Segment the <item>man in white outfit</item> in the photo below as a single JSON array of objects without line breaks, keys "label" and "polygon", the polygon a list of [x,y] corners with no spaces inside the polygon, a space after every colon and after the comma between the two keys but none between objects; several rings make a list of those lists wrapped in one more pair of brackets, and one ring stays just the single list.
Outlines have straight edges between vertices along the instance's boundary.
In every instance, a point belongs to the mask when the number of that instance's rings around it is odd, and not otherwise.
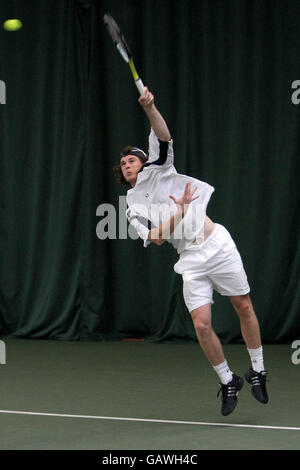
[{"label": "man in white outfit", "polygon": [[212,221],[206,214],[206,208],[214,188],[208,184],[188,176],[178,174],[174,166],[173,142],[165,121],[155,106],[153,94],[146,88],[139,101],[151,124],[148,155],[137,147],[128,146],[121,152],[120,163],[116,168],[119,182],[131,187],[127,193],[127,217],[143,241],[145,247],[151,242],[160,246],[166,241],[172,244],[179,254],[179,259],[174,267],[174,271],[182,275],[184,300],[191,316],[199,342],[207,358],[218,375],[221,383],[222,403],[221,411],[224,416],[229,415],[237,405],[237,396],[243,385],[243,379],[232,372],[224,356],[223,348],[211,325],[211,308],[214,290],[229,298],[240,319],[241,332],[250,356],[251,367],[245,374],[245,378],[252,386],[252,394],[260,403],[267,403],[266,377],[267,373],[264,369],[263,351],[259,324],[253,308],[249,294],[250,289],[240,255],[235,244],[226,228]]}]

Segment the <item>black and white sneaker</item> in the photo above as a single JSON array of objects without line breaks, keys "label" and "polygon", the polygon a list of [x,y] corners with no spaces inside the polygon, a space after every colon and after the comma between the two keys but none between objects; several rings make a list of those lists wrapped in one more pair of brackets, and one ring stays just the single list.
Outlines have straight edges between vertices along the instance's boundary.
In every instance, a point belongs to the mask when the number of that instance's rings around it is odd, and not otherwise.
[{"label": "black and white sneaker", "polygon": [[255,399],[264,404],[268,403],[269,400],[268,395],[266,388],[266,381],[267,371],[256,372],[251,368],[245,373],[245,377],[246,381],[252,385],[252,389],[251,392]]},{"label": "black and white sneaker", "polygon": [[221,387],[217,395],[218,397],[221,391],[222,393],[222,404],[221,411],[222,415],[226,416],[230,414],[235,408],[237,404],[238,400],[237,396],[242,387],[243,387],[244,381],[242,378],[234,374],[233,375],[232,381],[225,385],[224,384],[220,384]]}]

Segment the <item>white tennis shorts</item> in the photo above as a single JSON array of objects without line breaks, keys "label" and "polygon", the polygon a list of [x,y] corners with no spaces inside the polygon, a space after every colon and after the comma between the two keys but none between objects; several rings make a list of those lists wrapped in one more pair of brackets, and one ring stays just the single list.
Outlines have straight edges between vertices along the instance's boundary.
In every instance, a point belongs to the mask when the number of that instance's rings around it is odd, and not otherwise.
[{"label": "white tennis shorts", "polygon": [[182,275],[183,281],[183,293],[185,302],[189,312],[206,304],[213,303],[213,290],[225,296],[233,296],[246,294],[250,292],[250,288],[240,255],[234,242],[230,234],[224,226],[217,224],[209,237],[195,250],[186,250],[181,253],[179,260],[174,266],[175,272]]}]

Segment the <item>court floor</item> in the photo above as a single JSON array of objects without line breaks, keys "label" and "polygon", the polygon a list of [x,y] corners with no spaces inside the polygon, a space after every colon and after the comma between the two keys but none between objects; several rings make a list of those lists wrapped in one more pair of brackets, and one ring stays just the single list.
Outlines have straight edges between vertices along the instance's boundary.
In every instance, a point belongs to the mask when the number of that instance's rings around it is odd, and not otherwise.
[{"label": "court floor", "polygon": [[[271,401],[266,405],[259,404],[251,395],[250,386],[246,383],[240,393],[238,407],[229,417],[223,417],[220,412],[220,397],[216,396],[219,388],[217,377],[196,343],[160,343],[115,341],[109,342],[71,342],[2,338],[6,346],[6,364],[0,365],[0,450],[7,450],[177,450],[300,450],[300,365],[293,364],[291,358],[293,351],[290,344],[264,345],[265,365],[269,372],[268,388]],[[234,373],[243,374],[249,366],[248,353],[243,345],[225,345],[223,350]]]}]

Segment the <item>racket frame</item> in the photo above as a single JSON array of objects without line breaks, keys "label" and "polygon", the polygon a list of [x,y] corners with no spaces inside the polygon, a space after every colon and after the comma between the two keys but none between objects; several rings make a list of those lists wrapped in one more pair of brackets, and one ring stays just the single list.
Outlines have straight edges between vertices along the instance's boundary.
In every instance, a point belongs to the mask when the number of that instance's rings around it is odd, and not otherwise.
[{"label": "racket frame", "polygon": [[128,63],[130,70],[136,86],[141,96],[144,94],[144,85],[138,74],[134,64],[131,52],[127,44],[126,40],[121,31],[118,25],[114,19],[110,14],[106,13],[103,17],[103,20],[106,26],[106,28],[118,51],[125,62]]}]

